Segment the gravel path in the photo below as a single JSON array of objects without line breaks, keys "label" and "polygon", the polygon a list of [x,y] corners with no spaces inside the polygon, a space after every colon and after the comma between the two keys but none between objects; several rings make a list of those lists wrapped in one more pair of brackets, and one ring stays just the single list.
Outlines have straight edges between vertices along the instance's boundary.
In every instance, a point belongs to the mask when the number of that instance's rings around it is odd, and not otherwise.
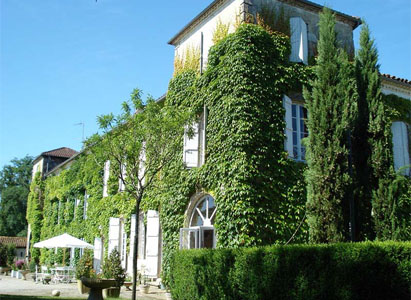
[{"label": "gravel path", "polygon": [[[13,278],[9,276],[0,275],[0,295],[20,295],[43,296],[51,296],[51,292],[58,289],[61,293],[60,297],[70,297],[82,299],[87,299],[88,294],[82,295],[78,292],[76,283],[66,284],[58,283],[60,284],[52,284],[46,285],[32,281]],[[151,285],[149,294],[143,294],[137,291],[137,299],[142,300],[165,300],[166,298],[164,293],[165,292]],[[131,299],[131,292],[122,287],[120,297]]]}]

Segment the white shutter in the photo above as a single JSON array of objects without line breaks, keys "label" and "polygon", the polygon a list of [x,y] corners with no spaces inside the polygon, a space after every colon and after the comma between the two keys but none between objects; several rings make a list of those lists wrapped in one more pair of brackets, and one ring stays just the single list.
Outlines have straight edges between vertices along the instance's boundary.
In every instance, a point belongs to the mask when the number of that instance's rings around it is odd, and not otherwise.
[{"label": "white shutter", "polygon": [[108,184],[109,174],[110,166],[110,162],[111,161],[107,160],[104,165],[103,185],[103,197],[107,197],[108,195]]},{"label": "white shutter", "polygon": [[[410,165],[410,158],[408,149],[408,142],[409,144],[408,138],[407,125],[403,122],[393,122],[391,129],[393,137],[393,143],[394,165],[396,170],[400,169],[401,167]],[[405,170],[401,173],[405,174],[409,174],[410,172],[409,170]]]},{"label": "white shutter", "polygon": [[147,211],[147,238],[146,257],[146,261],[147,275],[153,277],[158,277],[159,248],[159,235],[160,229],[159,216],[159,212],[152,210]]},{"label": "white shutter", "polygon": [[285,132],[286,137],[285,144],[285,149],[288,153],[289,157],[293,157],[293,142],[292,138],[293,134],[292,123],[292,102],[290,98],[285,95],[284,94],[283,101],[283,105],[285,109],[285,123],[286,121]]},{"label": "white shutter", "polygon": [[129,246],[130,251],[128,257],[128,266],[127,271],[128,273],[132,273],[133,267],[133,261],[134,245],[135,245],[134,241],[135,233],[135,229],[136,215],[134,214],[132,215],[131,216],[130,235],[130,248]]},{"label": "white shutter", "polygon": [[184,136],[184,145],[183,160],[187,167],[198,167],[199,159],[199,125],[197,122],[192,125],[193,133],[195,133],[193,135],[190,139],[187,133]]},{"label": "white shutter", "polygon": [[94,241],[94,256],[93,267],[96,272],[99,273],[101,267],[102,251],[102,245],[101,238],[95,238]]},{"label": "white shutter", "polygon": [[120,237],[120,219],[118,218],[110,218],[109,223],[109,235],[108,250],[108,254],[110,254],[116,247],[118,251],[122,251],[119,249]]},{"label": "white shutter", "polygon": [[301,17],[294,17],[290,18],[291,44],[291,50],[290,61],[295,62],[303,62],[304,64],[308,64],[308,44],[307,29],[307,25]]}]

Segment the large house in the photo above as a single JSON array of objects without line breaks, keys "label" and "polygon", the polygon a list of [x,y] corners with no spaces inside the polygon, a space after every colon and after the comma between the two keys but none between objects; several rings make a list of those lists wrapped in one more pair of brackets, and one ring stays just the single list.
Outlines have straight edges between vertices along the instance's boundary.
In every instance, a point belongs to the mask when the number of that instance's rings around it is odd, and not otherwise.
[{"label": "large house", "polygon": [[[292,52],[291,50],[290,61],[307,64],[312,56],[316,55],[316,45],[318,38],[318,26],[319,16],[322,6],[306,0],[272,0],[268,1],[256,0],[215,0],[171,39],[168,44],[175,46],[175,57],[181,56],[190,48],[200,49],[200,65],[202,69],[207,67],[208,52],[212,44],[213,33],[218,23],[228,24],[230,33],[234,31],[236,22],[246,20],[255,15],[263,4],[268,2],[284,7],[290,18]],[[187,203],[184,225],[181,229],[180,238],[180,248],[188,248],[215,247],[217,237],[213,226],[217,208],[212,195],[200,192],[192,195]],[[138,261],[139,267],[144,266],[148,275],[155,278],[160,276],[162,256],[162,235],[159,212],[149,209],[144,218],[140,218]],[[120,216],[113,215],[107,220],[109,228],[107,248],[103,247],[105,243],[103,236],[96,236],[94,240],[94,258],[95,268],[99,270],[105,252],[117,248],[120,252],[123,265],[131,274],[135,216],[128,222]],[[308,133],[304,124],[307,112],[304,106],[304,100],[301,94],[284,95],[286,131],[285,149],[291,158],[298,161],[305,161],[305,148],[301,141]],[[192,138],[185,137],[183,155],[187,167],[193,168],[198,167],[205,163],[206,118],[202,118],[199,123]],[[409,142],[410,132],[410,125],[402,121],[395,121],[392,126],[395,166],[397,170],[410,164]],[[354,53],[353,31],[361,24],[360,19],[335,11],[337,22],[336,29],[341,43],[350,53]],[[383,90],[384,94],[393,94],[411,101],[411,81],[385,74],[381,74]],[[106,161],[101,178],[102,192],[101,197],[107,197],[110,163]],[[58,176],[60,171],[70,167],[70,161],[75,160],[77,155],[57,166],[49,167],[46,176]],[[84,193],[84,212],[83,219],[87,219],[87,193]],[[409,168],[405,173],[410,174]]]}]

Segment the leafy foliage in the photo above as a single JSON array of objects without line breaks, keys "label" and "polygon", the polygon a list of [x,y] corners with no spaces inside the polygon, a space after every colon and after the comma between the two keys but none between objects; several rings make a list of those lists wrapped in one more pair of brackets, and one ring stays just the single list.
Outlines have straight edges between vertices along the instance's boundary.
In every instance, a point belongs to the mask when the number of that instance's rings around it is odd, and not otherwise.
[{"label": "leafy foliage", "polygon": [[116,281],[116,285],[117,287],[121,287],[124,283],[126,277],[126,273],[124,269],[122,268],[121,263],[120,255],[117,249],[115,248],[109,255],[107,259],[105,260],[102,268],[103,272],[103,277],[107,279],[115,279]]},{"label": "leafy foliage", "polygon": [[308,169],[306,175],[308,198],[307,202],[308,220],[310,231],[310,241],[315,242],[333,242],[344,241],[348,236],[348,220],[349,222],[348,203],[349,192],[351,188],[351,179],[349,174],[347,137],[350,129],[351,119],[356,113],[355,99],[356,95],[353,70],[348,61],[347,54],[338,48],[335,27],[335,18],[329,9],[325,9],[320,16],[319,28],[320,34],[318,45],[318,53],[317,64],[314,68],[315,79],[311,81],[312,91],[305,90],[304,95],[307,104],[308,114],[307,125],[309,132],[307,147],[307,156]]},{"label": "leafy foliage", "polygon": [[27,225],[25,217],[25,213],[27,208],[27,199],[30,188],[30,182],[32,174],[32,157],[28,156],[21,159],[13,159],[10,165],[5,165],[0,172],[0,235],[11,236],[25,236],[27,233]]},{"label": "leafy foliage", "polygon": [[185,70],[191,70],[197,72],[201,71],[200,70],[200,59],[201,55],[200,50],[198,47],[191,46],[187,46],[184,50],[184,52],[180,55],[176,55],[174,61],[174,76],[180,73]]},{"label": "leafy foliage", "polygon": [[77,263],[76,268],[76,277],[77,279],[86,278],[92,278],[94,274],[93,267],[93,258],[91,252],[92,251],[85,251],[83,256],[81,257]]},{"label": "leafy foliage", "polygon": [[15,255],[15,250],[16,248],[14,244],[4,245],[5,244],[0,244],[0,267],[12,266]]},{"label": "leafy foliage", "polygon": [[293,299],[342,299],[409,299],[410,266],[411,242],[367,242],[344,244],[276,246],[260,248],[225,249],[211,250],[186,250],[177,252],[174,257],[171,290],[173,298],[178,300],[191,299]]},{"label": "leafy foliage", "polygon": [[30,187],[30,191],[27,202],[27,211],[26,218],[31,227],[30,249],[31,257],[37,262],[39,261],[40,253],[39,249],[33,247],[34,243],[39,242],[41,234],[42,226],[43,215],[44,189],[44,183],[42,180],[40,172],[37,172],[32,182]]},{"label": "leafy foliage", "polygon": [[[357,125],[359,128],[356,139],[359,141],[354,153],[358,153],[356,163],[357,177],[359,180],[359,198],[364,200],[360,202],[361,214],[366,218],[371,215],[370,199],[372,199],[373,220],[376,234],[378,239],[391,239],[391,234],[388,234],[392,222],[390,212],[392,211],[393,201],[389,194],[389,187],[393,182],[395,175],[393,167],[393,152],[390,114],[384,102],[381,90],[381,80],[379,72],[378,55],[374,42],[371,38],[368,26],[364,25],[361,32],[360,39],[360,49],[356,58],[356,69],[359,99],[358,104],[361,113],[358,117],[359,121]],[[360,222],[366,226],[372,223],[363,217]]]},{"label": "leafy foliage", "polygon": [[230,27],[230,23],[226,24],[222,23],[221,19],[218,19],[215,30],[214,29],[212,40],[213,44],[216,44],[222,40],[228,35]]}]

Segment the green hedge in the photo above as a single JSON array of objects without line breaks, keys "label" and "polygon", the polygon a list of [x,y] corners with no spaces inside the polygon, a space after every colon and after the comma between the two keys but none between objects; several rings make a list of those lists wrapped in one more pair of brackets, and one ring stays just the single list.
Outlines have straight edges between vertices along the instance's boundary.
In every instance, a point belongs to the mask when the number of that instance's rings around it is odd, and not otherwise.
[{"label": "green hedge", "polygon": [[179,251],[175,254],[172,267],[171,292],[174,300],[191,299],[259,299],[294,299],[328,299],[410,299],[411,265],[411,242],[365,242],[352,244],[348,243],[341,244],[276,246],[257,248],[206,250],[187,250]]}]

